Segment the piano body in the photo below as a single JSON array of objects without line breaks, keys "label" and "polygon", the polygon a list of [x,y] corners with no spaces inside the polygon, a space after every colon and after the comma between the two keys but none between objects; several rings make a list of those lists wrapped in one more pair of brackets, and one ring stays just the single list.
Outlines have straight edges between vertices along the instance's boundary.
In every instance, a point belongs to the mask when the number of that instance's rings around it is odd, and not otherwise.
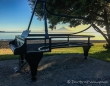
[{"label": "piano body", "polygon": [[[88,38],[88,43],[78,43],[70,42],[69,38],[70,34],[65,34],[61,35],[63,34],[59,34],[53,35],[55,34],[50,35],[50,34],[48,35],[47,23],[46,10],[45,6],[46,4],[46,0],[37,0],[35,2],[34,10],[33,10],[31,18],[29,24],[28,29],[24,31],[23,32],[21,35],[17,36],[15,36],[15,39],[13,41],[9,42],[10,47],[13,52],[14,55],[19,55],[19,70],[17,71],[20,71],[24,65],[25,65],[27,61],[30,67],[31,73],[32,78],[31,79],[32,81],[36,81],[37,69],[39,63],[43,56],[43,52],[50,52],[51,50],[51,49],[55,48],[72,47],[83,47],[84,51],[84,55],[86,59],[88,55],[88,52],[90,48],[90,47],[94,44],[90,43],[90,37],[94,37],[92,36],[83,36],[84,37]],[[41,2],[43,2],[44,19],[45,29],[45,34],[41,35],[35,34],[37,35],[33,35],[33,36],[29,34],[30,32],[29,30],[33,17],[37,4],[38,1]],[[62,42],[58,43],[50,43],[53,41],[51,40],[60,36],[62,36],[59,38],[65,38],[66,35],[67,41],[66,43]],[[71,35],[73,38],[76,37]],[[78,36],[80,37],[78,38],[82,37],[82,36]],[[40,37],[41,36],[43,37]]]},{"label": "piano body", "polygon": [[13,52],[14,55],[17,55],[30,53],[45,52],[50,52],[51,50],[51,40],[49,37],[48,39],[42,38],[23,38],[20,36],[16,36],[14,40],[10,42],[9,43],[10,47]]},{"label": "piano body", "polygon": [[14,55],[19,55],[19,64],[18,73],[26,63],[27,61],[29,65],[31,70],[32,81],[35,81],[36,80],[37,68],[39,63],[43,56],[43,52],[50,52],[51,50],[51,39],[49,38],[41,37],[43,38],[37,37],[35,37],[31,38],[33,37],[28,37],[29,31],[30,30],[25,30],[21,35],[15,36],[15,39],[14,40],[9,42],[9,45],[11,49],[12,50]]},{"label": "piano body", "polygon": [[[27,61],[29,65],[30,66],[32,79],[34,81],[36,78],[37,72],[37,68],[39,63],[43,56],[43,52],[51,52],[51,49],[58,48],[75,47],[83,47],[85,59],[87,59],[88,54],[89,50],[93,45],[90,41],[90,38],[95,36],[85,35],[79,35],[63,34],[49,34],[49,38],[45,38],[45,34],[29,34],[29,32],[27,29],[26,32],[25,30],[21,36],[19,35],[20,36],[15,36],[15,39],[13,41],[9,42],[10,47],[14,54],[15,55],[19,55],[19,70],[17,71],[20,71],[23,66],[24,66]],[[75,38],[79,39],[83,38],[87,38],[86,39],[87,42],[82,42],[85,40],[78,40],[78,43],[77,40],[71,40],[71,38],[75,39]],[[65,38],[68,40],[59,40],[62,39]],[[56,39],[58,40],[55,40]]]}]

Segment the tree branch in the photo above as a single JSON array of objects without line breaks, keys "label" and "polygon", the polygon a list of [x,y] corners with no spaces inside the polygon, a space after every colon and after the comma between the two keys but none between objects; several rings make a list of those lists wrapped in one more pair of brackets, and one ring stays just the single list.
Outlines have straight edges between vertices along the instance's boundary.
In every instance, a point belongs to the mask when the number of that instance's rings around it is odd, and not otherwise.
[{"label": "tree branch", "polygon": [[97,16],[104,18],[104,15],[101,15],[96,13],[92,11],[90,12]]}]

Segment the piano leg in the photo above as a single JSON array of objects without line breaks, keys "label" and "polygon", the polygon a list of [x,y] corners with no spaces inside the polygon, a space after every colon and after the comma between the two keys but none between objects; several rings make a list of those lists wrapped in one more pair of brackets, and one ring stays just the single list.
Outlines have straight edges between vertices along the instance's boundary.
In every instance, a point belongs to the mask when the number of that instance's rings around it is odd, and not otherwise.
[{"label": "piano leg", "polygon": [[91,47],[92,46],[83,46],[83,48],[85,59],[87,59],[89,50]]},{"label": "piano leg", "polygon": [[20,55],[19,56],[19,70],[21,70],[22,66],[22,65],[24,62],[24,55],[22,54]]},{"label": "piano leg", "polygon": [[20,54],[19,57],[19,72],[20,72],[22,68],[27,62],[25,60],[25,55],[24,54]]},{"label": "piano leg", "polygon": [[36,78],[38,65],[43,56],[43,52],[39,52],[37,53],[31,53],[25,54],[25,58],[28,63],[30,67],[31,73],[32,78],[31,79],[32,81],[36,81]]}]

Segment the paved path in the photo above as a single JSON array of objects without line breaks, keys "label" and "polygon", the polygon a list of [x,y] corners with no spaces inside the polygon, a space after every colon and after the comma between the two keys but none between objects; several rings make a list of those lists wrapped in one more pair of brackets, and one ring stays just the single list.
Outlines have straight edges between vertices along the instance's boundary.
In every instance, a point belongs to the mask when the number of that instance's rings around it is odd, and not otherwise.
[{"label": "paved path", "polygon": [[71,54],[67,55],[58,55],[43,57],[43,58],[39,65],[38,71],[37,82],[30,82],[30,72],[27,63],[26,67],[28,69],[21,73],[15,73],[13,69],[15,67],[18,65],[18,60],[12,60],[0,61],[0,86],[110,86],[110,64],[109,62],[105,62],[100,60],[91,58],[89,56],[88,60],[84,60],[84,58],[82,55],[76,54]]}]

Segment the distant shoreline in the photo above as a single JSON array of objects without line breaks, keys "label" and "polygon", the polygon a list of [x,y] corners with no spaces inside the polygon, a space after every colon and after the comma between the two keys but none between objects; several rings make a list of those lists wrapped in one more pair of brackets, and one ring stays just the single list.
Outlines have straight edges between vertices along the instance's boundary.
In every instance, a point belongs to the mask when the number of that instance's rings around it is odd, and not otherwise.
[{"label": "distant shoreline", "polygon": [[10,32],[0,31],[0,33],[23,33],[21,32]]}]

